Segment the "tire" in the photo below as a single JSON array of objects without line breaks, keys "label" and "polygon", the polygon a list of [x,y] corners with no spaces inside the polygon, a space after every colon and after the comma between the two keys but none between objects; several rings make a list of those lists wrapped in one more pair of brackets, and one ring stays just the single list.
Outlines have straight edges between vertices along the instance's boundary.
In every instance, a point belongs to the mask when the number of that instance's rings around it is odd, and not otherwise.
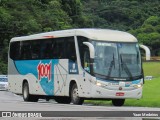
[{"label": "tire", "polygon": [[49,101],[51,99],[47,97],[46,96],[46,101]]},{"label": "tire", "polygon": [[113,99],[112,102],[113,105],[116,106],[123,106],[125,101],[125,99]]},{"label": "tire", "polygon": [[78,93],[78,89],[77,84],[73,84],[73,86],[72,86],[70,94],[71,98],[71,102],[74,104],[78,105],[82,105],[84,101],[84,99],[79,97]]},{"label": "tire", "polygon": [[57,96],[59,97],[55,97],[54,100],[58,103],[66,104],[70,104],[71,100],[71,98],[69,97],[63,97]]},{"label": "tire", "polygon": [[29,92],[29,86],[27,82],[25,82],[23,86],[23,91],[22,89],[23,95],[23,97],[24,101],[29,102],[37,102],[39,98],[38,97],[34,95],[30,95]]}]

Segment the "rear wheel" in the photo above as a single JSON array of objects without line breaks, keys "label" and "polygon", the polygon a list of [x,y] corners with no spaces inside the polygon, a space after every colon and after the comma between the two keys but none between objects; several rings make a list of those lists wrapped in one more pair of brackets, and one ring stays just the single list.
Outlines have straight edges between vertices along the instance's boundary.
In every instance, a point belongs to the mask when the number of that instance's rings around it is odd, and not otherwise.
[{"label": "rear wheel", "polygon": [[79,97],[77,84],[73,84],[70,95],[71,97],[71,102],[74,104],[78,105],[82,105],[84,101],[84,99]]},{"label": "rear wheel", "polygon": [[46,96],[46,101],[49,101],[51,99],[47,97]]},{"label": "rear wheel", "polygon": [[69,97],[64,97],[58,96],[53,99],[58,103],[66,104],[70,104],[71,100],[71,98]]},{"label": "rear wheel", "polygon": [[116,106],[123,106],[125,101],[125,99],[113,99],[112,102],[113,105]]},{"label": "rear wheel", "polygon": [[25,82],[23,86],[23,92],[22,90],[23,94],[23,97],[24,101],[31,102],[37,102],[38,101],[38,97],[34,95],[30,95],[29,92],[29,86],[27,82]]}]

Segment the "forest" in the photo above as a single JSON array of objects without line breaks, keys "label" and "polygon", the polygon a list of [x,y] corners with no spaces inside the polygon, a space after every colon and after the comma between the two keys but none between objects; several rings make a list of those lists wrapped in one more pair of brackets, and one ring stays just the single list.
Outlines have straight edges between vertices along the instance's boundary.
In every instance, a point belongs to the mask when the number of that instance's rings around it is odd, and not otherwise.
[{"label": "forest", "polygon": [[8,47],[10,39],[17,36],[21,36],[50,31],[67,29],[78,28],[97,28],[114,29],[128,32],[134,35],[138,40],[140,44],[145,44],[150,48],[152,52],[152,56],[160,56],[160,0],[99,0],[23,0],[25,1],[19,0],[0,0],[0,68],[1,74],[7,74],[7,67]]}]

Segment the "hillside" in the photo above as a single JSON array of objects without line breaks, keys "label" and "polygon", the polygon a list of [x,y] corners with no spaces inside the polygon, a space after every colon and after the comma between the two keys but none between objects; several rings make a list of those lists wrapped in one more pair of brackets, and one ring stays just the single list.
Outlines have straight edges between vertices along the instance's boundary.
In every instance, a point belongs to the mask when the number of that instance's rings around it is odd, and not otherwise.
[{"label": "hillside", "polygon": [[160,55],[159,49],[160,43],[160,1],[158,0],[97,0],[27,0],[23,1],[19,0],[0,0],[0,70],[3,74],[7,74],[7,58],[8,44],[11,38],[16,36],[20,36],[49,31],[66,29],[75,28],[105,28],[121,30],[130,32],[137,37],[140,43],[144,44],[149,46],[152,51],[152,55]]}]

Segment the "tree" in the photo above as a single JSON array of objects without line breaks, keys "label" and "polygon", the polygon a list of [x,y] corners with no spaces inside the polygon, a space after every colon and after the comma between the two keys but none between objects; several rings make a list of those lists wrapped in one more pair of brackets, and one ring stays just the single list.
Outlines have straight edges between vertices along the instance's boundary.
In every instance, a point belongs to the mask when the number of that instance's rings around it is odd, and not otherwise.
[{"label": "tree", "polygon": [[66,29],[83,27],[86,26],[88,27],[92,25],[92,23],[88,17],[83,13],[82,8],[82,4],[80,0],[27,0],[23,1],[17,0],[4,0],[0,1],[0,53],[0,64],[3,69],[3,73],[7,73],[7,58],[8,44],[11,38],[19,36],[24,36],[37,33],[49,31]]},{"label": "tree", "polygon": [[[160,11],[159,13],[160,5],[160,1],[158,0],[154,0],[154,2],[150,0],[108,0],[91,0],[85,1],[87,0],[82,0],[83,4],[85,5],[84,10],[90,16],[92,16],[94,25],[94,27],[106,28],[117,29],[125,31],[130,31],[128,30],[136,29],[144,23],[144,21],[152,15],[153,16],[160,16]],[[104,22],[100,23],[100,25],[98,24],[97,23],[98,20],[102,20],[105,21],[105,25]],[[95,19],[95,15],[96,17],[98,19]]]},{"label": "tree", "polygon": [[89,27],[93,27],[93,22],[88,16],[83,13],[83,6],[81,2],[81,0],[62,0],[62,8],[65,12],[66,10],[66,12],[72,20],[72,23],[73,27],[77,28],[81,28],[86,27],[84,28]]},{"label": "tree", "polygon": [[160,43],[160,32],[158,27],[160,26],[160,17],[156,16],[150,16],[149,18],[145,20],[143,24],[140,28],[135,30],[131,30],[130,32],[135,35],[138,39],[140,43],[144,44],[150,47],[152,51],[152,55],[160,55],[157,51],[159,49]]}]

